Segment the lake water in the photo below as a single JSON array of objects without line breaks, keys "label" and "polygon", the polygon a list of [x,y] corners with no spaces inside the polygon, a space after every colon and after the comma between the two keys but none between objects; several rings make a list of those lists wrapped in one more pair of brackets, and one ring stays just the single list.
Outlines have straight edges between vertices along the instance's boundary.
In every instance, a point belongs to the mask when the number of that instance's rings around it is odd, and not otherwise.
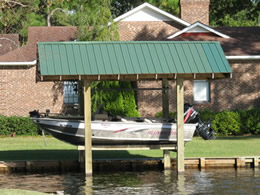
[{"label": "lake water", "polygon": [[20,189],[44,192],[49,192],[64,191],[64,194],[82,195],[89,194],[161,194],[253,194],[260,195],[260,169],[253,169],[247,168],[245,169],[208,169],[200,171],[196,169],[187,169],[183,175],[177,175],[174,170],[168,171],[156,171],[134,172],[118,172],[94,173],[93,177],[85,178],[83,173],[62,173],[52,174],[48,173],[44,174],[0,174],[0,188]]}]

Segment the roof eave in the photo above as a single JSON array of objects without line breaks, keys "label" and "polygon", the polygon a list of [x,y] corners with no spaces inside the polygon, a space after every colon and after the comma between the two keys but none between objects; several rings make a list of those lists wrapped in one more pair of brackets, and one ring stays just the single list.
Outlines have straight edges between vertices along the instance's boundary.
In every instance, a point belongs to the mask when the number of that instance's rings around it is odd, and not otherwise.
[{"label": "roof eave", "polygon": [[260,55],[246,55],[248,56],[244,55],[246,56],[226,56],[226,59],[229,60],[260,60]]},{"label": "roof eave", "polygon": [[98,81],[103,80],[114,81],[118,80],[123,81],[128,80],[126,81],[131,81],[152,80],[160,80],[164,79],[175,80],[178,78],[182,78],[188,80],[211,80],[227,78],[232,78],[232,73],[230,72],[226,72],[228,73],[185,73],[157,74],[126,74],[104,75],[41,75],[41,81],[68,81],[83,80]]},{"label": "roof eave", "polygon": [[0,62],[0,65],[3,66],[13,66],[11,65],[16,66],[26,66],[30,65],[28,66],[32,65],[36,65],[37,64],[37,60],[33,60],[35,61],[20,62]]}]

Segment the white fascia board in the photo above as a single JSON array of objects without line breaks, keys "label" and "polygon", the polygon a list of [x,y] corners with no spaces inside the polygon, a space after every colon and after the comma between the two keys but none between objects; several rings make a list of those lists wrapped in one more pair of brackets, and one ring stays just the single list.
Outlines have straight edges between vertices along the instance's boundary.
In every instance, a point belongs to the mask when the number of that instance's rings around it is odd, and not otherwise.
[{"label": "white fascia board", "polygon": [[206,31],[211,32],[223,38],[230,38],[230,37],[213,29],[208,26],[203,24],[199,22],[197,22],[187,27],[180,31],[175,33],[167,38],[167,39],[171,39],[176,37],[180,35],[193,29],[194,28],[199,27],[206,30]]},{"label": "white fascia board", "polygon": [[8,65],[6,66],[13,65],[21,66],[36,65],[37,64],[37,60],[33,60],[35,61],[25,62],[0,62],[0,65]]},{"label": "white fascia board", "polygon": [[260,55],[254,55],[250,56],[226,56],[226,59],[229,60],[260,60]]},{"label": "white fascia board", "polygon": [[120,16],[114,19],[114,22],[118,22],[124,19],[141,10],[145,8],[149,8],[158,13],[169,18],[170,19],[171,19],[185,26],[189,26],[190,24],[181,19],[166,12],[146,2],[141,5]]}]

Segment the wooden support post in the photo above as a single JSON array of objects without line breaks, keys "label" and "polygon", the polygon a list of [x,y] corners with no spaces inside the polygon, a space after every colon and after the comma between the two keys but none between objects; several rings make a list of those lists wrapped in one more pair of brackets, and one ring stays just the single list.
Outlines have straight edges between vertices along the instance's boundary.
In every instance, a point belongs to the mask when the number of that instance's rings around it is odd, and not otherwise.
[{"label": "wooden support post", "polygon": [[168,85],[168,79],[165,79],[165,77],[162,81],[162,106],[163,118],[169,118],[169,100]]},{"label": "wooden support post", "polygon": [[87,80],[84,80],[84,111],[85,129],[85,172],[86,176],[92,176],[92,141],[91,124],[91,86],[90,88],[91,82]]},{"label": "wooden support post", "polygon": [[78,88],[79,104],[79,112],[80,116],[84,116],[84,91],[83,93],[84,89],[83,91],[84,85],[84,81],[78,81]]},{"label": "wooden support post", "polygon": [[177,86],[176,84],[177,92],[177,172],[180,173],[184,172],[184,79],[182,78],[177,78]]},{"label": "wooden support post", "polygon": [[239,158],[236,158],[235,164],[237,164],[235,166],[237,167],[235,168],[240,168],[245,167],[245,158],[241,157],[237,157]]},{"label": "wooden support post", "polygon": [[200,161],[200,167],[201,169],[205,168],[205,163],[206,165],[205,160],[205,158],[200,158],[199,163]]},{"label": "wooden support post", "polygon": [[163,150],[164,160],[164,170],[168,170],[171,169],[171,163],[170,154],[170,150]]},{"label": "wooden support post", "polygon": [[253,166],[254,168],[258,168],[259,166],[259,164],[258,157],[254,157],[256,158],[253,158]]}]

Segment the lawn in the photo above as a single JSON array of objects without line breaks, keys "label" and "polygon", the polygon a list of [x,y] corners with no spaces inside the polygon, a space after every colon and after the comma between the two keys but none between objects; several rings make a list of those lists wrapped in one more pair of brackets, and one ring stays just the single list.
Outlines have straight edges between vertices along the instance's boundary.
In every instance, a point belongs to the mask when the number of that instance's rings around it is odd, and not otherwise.
[{"label": "lawn", "polygon": [[[71,145],[57,140],[51,137],[46,137],[46,145],[43,137],[9,137],[5,138],[0,138],[0,161],[11,160],[78,160],[78,152],[76,146]],[[215,140],[208,140],[206,141],[198,137],[193,138],[193,141],[186,144],[185,151],[185,157],[228,157],[251,156],[260,156],[260,136],[231,136],[229,137],[219,137]],[[134,151],[128,150],[130,151],[93,151],[93,159],[108,158],[133,158],[162,157],[163,155],[161,150],[150,150],[148,151],[144,150]],[[176,153],[172,152],[170,156],[175,157]]]}]

